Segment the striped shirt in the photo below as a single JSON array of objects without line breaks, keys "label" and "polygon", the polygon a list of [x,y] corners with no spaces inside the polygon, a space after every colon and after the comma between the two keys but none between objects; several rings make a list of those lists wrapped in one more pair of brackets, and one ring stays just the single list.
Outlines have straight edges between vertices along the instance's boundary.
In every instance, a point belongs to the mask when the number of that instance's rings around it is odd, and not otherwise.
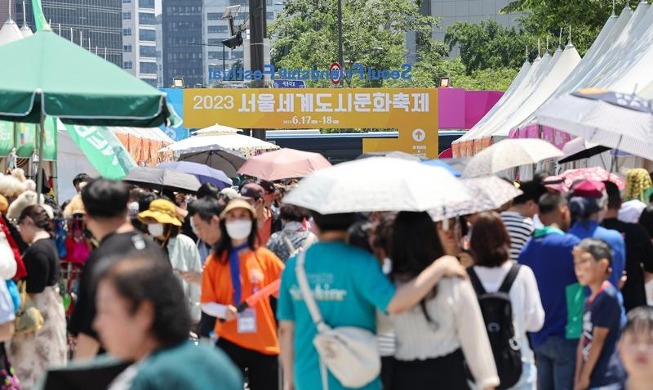
[{"label": "striped shirt", "polygon": [[512,211],[505,211],[501,213],[501,218],[510,237],[511,242],[510,253],[510,259],[516,262],[521,251],[527,242],[531,239],[534,228],[532,219],[521,215],[520,213]]}]

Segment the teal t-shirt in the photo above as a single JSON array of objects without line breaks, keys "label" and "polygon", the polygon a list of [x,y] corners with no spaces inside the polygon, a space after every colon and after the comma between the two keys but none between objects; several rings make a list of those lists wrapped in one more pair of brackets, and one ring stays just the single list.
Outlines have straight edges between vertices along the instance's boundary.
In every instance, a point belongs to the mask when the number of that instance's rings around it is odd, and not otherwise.
[{"label": "teal t-shirt", "polygon": [[[376,308],[384,312],[395,293],[395,288],[383,273],[380,264],[370,253],[341,242],[328,242],[313,244],[306,252],[305,267],[309,284],[325,322],[331,327],[354,326],[376,332]],[[296,256],[287,262],[283,273],[278,303],[277,316],[280,321],[293,321],[295,325],[294,354],[294,366],[295,386],[297,390],[312,390],[322,388],[319,360],[313,341],[317,331],[309,312],[302,298],[296,276]],[[329,390],[346,389],[329,373]],[[362,389],[367,390],[382,389],[379,378]]]},{"label": "teal t-shirt", "polygon": [[141,364],[130,388],[132,390],[164,390],[168,389],[201,390],[209,389],[232,390],[243,390],[243,381],[240,371],[223,352],[214,347],[202,344],[196,345],[190,341],[178,344],[174,346],[156,351]]}]

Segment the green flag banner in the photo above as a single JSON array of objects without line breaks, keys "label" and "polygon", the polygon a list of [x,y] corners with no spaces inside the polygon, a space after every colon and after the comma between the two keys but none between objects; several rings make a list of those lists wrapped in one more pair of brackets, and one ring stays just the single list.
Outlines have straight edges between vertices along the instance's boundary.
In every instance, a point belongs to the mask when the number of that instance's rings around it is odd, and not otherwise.
[{"label": "green flag banner", "polygon": [[[7,156],[15,146],[17,157],[24,158],[31,158],[37,147],[36,141],[38,125],[26,123],[19,123],[0,121],[0,156]],[[55,161],[57,148],[56,141],[56,119],[48,117],[45,121],[45,141],[43,153],[43,157],[44,161]]]},{"label": "green flag banner", "polygon": [[116,180],[122,179],[128,173],[137,166],[133,159],[117,137],[107,127],[91,126],[65,125],[67,131],[76,145],[78,145],[91,164],[98,172],[104,178]]},{"label": "green flag banner", "polygon": [[32,8],[37,32],[38,31],[43,31],[45,26],[47,25],[47,21],[44,15],[42,7],[41,0],[32,0]]}]

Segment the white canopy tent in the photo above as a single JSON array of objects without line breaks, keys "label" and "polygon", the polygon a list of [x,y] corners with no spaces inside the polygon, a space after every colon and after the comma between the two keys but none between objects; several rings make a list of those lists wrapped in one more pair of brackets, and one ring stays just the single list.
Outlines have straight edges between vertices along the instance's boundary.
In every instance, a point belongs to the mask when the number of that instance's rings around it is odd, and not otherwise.
[{"label": "white canopy tent", "polygon": [[[574,46],[570,44],[563,50],[557,49],[553,56],[547,53],[540,61],[536,60],[524,80],[520,83],[519,91],[512,96],[507,103],[503,106],[489,119],[477,125],[455,142],[458,144],[477,141],[484,138],[497,137],[507,137],[512,127],[520,124],[532,114],[574,70],[581,60],[580,56]],[[458,148],[459,154],[470,154],[471,149],[479,150],[479,147],[465,148],[465,153],[461,153]]]},{"label": "white canopy tent", "polygon": [[[205,152],[215,149],[229,149],[235,151],[247,158],[266,151],[277,150],[279,146],[256,138],[243,135],[237,133],[238,129],[229,128],[223,126],[217,125],[197,131],[193,136],[174,143],[160,150],[161,153],[172,152],[178,156],[182,154],[192,153]],[[220,126],[220,130],[216,130],[216,126]]]},{"label": "white canopy tent", "polygon": [[[543,73],[534,71],[535,62],[525,79],[529,81],[515,79],[514,84],[519,81],[520,89],[530,90],[530,93],[515,93],[508,96],[499,108],[491,111],[472,129],[455,143],[464,144],[488,137],[500,138],[509,135],[511,129],[524,129],[533,123],[533,112],[542,105],[563,94],[570,93],[583,88],[602,88],[628,93],[636,92],[644,97],[653,98],[653,20],[653,7],[642,1],[634,11],[627,7],[618,16],[612,15],[609,19],[582,61],[571,51],[567,52],[567,61],[562,61],[562,54],[554,66],[548,66],[548,74],[538,78],[534,73]],[[458,156],[471,149],[467,145],[458,145]],[[531,89],[524,86],[531,85]]]},{"label": "white canopy tent", "polygon": [[0,29],[0,46],[9,43],[16,41],[23,38],[23,34],[17,24],[11,18],[5,21],[3,25]]}]

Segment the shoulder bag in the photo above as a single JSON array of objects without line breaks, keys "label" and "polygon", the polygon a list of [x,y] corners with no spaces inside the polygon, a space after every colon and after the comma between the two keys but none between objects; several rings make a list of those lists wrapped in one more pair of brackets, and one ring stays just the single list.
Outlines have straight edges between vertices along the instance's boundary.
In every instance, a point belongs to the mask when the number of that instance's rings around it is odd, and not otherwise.
[{"label": "shoulder bag", "polygon": [[40,311],[36,307],[26,291],[26,281],[19,281],[19,287],[21,298],[21,304],[20,308],[16,314],[15,325],[15,334],[25,334],[35,332],[41,329],[44,324],[44,319]]},{"label": "shoulder bag", "polygon": [[381,370],[381,363],[376,343],[376,335],[365,329],[358,327],[347,326],[332,328],[324,322],[318,307],[311,292],[304,267],[306,252],[300,251],[296,267],[296,273],[301,293],[317,329],[318,333],[312,341],[320,357],[320,366],[322,378],[323,390],[328,390],[328,380],[327,369],[344,387],[357,388],[365,386],[377,378]]}]

